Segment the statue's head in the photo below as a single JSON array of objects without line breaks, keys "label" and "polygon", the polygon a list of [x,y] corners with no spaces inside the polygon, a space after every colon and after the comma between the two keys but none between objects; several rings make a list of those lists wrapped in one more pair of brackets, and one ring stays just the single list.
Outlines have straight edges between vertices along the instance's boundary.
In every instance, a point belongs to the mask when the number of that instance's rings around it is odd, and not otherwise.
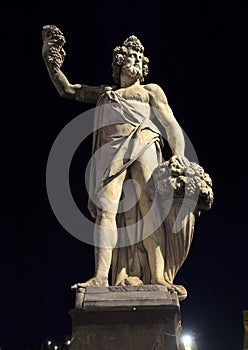
[{"label": "statue's head", "polygon": [[123,43],[122,46],[117,46],[113,51],[113,59],[112,63],[113,73],[113,78],[115,82],[115,83],[119,84],[120,82],[120,74],[122,69],[122,65],[126,63],[126,59],[130,51],[132,52],[136,52],[140,57],[141,54],[142,58],[142,73],[140,79],[139,77],[140,82],[144,82],[144,78],[148,73],[148,66],[149,60],[148,58],[144,56],[144,48],[140,41],[136,36],[132,35],[133,36],[129,36]]}]

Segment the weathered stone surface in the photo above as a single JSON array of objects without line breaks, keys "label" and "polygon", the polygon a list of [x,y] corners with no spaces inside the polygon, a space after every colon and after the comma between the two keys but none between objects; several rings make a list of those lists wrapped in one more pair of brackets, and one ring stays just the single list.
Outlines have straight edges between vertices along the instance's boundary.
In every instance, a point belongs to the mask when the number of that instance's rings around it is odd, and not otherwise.
[{"label": "weathered stone surface", "polygon": [[[70,348],[72,350],[111,350],[115,349],[124,350],[179,350],[178,339],[181,331],[180,310],[177,294],[168,292],[166,287],[153,285],[148,286],[104,287],[87,287],[77,291],[76,307],[69,311],[72,319],[72,342]],[[81,307],[79,304],[80,299]]]},{"label": "weathered stone surface", "polygon": [[[181,302],[187,297],[186,287],[174,283],[175,277],[188,255],[194,233],[195,216],[201,209],[210,210],[213,200],[212,181],[209,175],[197,164],[188,160],[185,156],[185,135],[174,115],[163,90],[159,85],[152,83],[144,84],[144,80],[148,73],[149,60],[145,55],[144,47],[135,35],[129,36],[122,44],[115,47],[112,53],[112,76],[115,84],[111,86],[105,85],[90,86],[83,84],[71,84],[61,70],[66,54],[63,48],[66,42],[63,32],[54,25],[44,25],[42,32],[43,43],[42,55],[52,82],[61,96],[84,103],[90,103],[96,106],[94,110],[92,156],[90,161],[88,190],[89,195],[88,208],[95,223],[90,242],[95,248],[95,273],[89,280],[73,284],[71,288],[76,290],[80,287],[120,286],[159,285],[165,286],[171,291],[176,291]],[[58,167],[48,165],[47,180],[48,195],[56,198],[52,202],[55,208],[60,201],[61,194],[54,195],[58,177],[54,172]],[[165,134],[173,157],[162,163]],[[72,220],[74,228],[79,229],[82,234],[80,239],[84,240],[82,222]],[[60,153],[54,160],[64,156],[63,146]],[[113,276],[109,284],[110,268]],[[74,215],[62,215],[71,219]],[[93,299],[92,306],[97,303]],[[66,209],[67,199],[64,203]]]},{"label": "weathered stone surface", "polygon": [[176,291],[173,293],[169,292],[165,286],[155,285],[145,285],[141,286],[124,286],[96,287],[77,288],[75,308],[83,308],[84,310],[95,311],[99,309],[109,309],[113,307],[119,310],[129,310],[135,307],[140,309],[149,307],[151,308],[157,306],[164,306],[179,307],[178,300]]}]

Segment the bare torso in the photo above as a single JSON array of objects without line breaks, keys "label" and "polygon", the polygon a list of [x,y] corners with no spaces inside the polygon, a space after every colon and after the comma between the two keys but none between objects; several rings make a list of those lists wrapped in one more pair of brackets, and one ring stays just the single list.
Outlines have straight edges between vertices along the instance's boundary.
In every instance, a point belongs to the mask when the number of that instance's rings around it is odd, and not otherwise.
[{"label": "bare torso", "polygon": [[129,87],[121,88],[115,90],[117,94],[126,100],[131,101],[135,101],[139,102],[146,103],[150,104],[150,96],[151,92],[147,90],[147,86],[148,87],[152,85],[150,84],[146,85],[133,85]]}]

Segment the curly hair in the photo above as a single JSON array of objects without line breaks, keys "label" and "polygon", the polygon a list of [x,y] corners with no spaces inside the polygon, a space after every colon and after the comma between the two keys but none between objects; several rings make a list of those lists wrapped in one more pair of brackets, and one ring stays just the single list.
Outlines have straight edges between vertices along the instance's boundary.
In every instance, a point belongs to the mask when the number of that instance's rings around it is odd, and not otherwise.
[{"label": "curly hair", "polygon": [[[132,35],[131,35],[123,42],[122,46],[118,46],[114,48],[113,52],[112,69],[113,69],[112,74],[115,84],[116,82],[119,86],[120,80],[120,75],[122,67],[125,61],[125,58],[129,50],[129,49],[133,49],[142,53],[144,53],[144,48],[140,41],[136,36]],[[147,76],[149,69],[148,71],[148,66],[149,60],[147,57],[143,56],[142,63],[142,79],[141,77],[140,82],[144,82],[144,77]]]}]

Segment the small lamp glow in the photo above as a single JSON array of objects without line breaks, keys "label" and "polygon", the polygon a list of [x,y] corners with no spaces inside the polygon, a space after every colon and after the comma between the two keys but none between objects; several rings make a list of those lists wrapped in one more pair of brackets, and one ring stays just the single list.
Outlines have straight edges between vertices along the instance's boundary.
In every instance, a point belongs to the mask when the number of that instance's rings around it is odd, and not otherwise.
[{"label": "small lamp glow", "polygon": [[193,348],[191,348],[193,341],[192,342],[192,337],[189,335],[184,335],[182,338],[182,342],[185,348],[185,350],[190,350]]},{"label": "small lamp glow", "polygon": [[52,342],[51,342],[49,339],[47,343],[48,345],[49,346],[50,346]]},{"label": "small lamp glow", "polygon": [[69,345],[70,345],[71,341],[69,340],[67,340],[66,344]]}]

